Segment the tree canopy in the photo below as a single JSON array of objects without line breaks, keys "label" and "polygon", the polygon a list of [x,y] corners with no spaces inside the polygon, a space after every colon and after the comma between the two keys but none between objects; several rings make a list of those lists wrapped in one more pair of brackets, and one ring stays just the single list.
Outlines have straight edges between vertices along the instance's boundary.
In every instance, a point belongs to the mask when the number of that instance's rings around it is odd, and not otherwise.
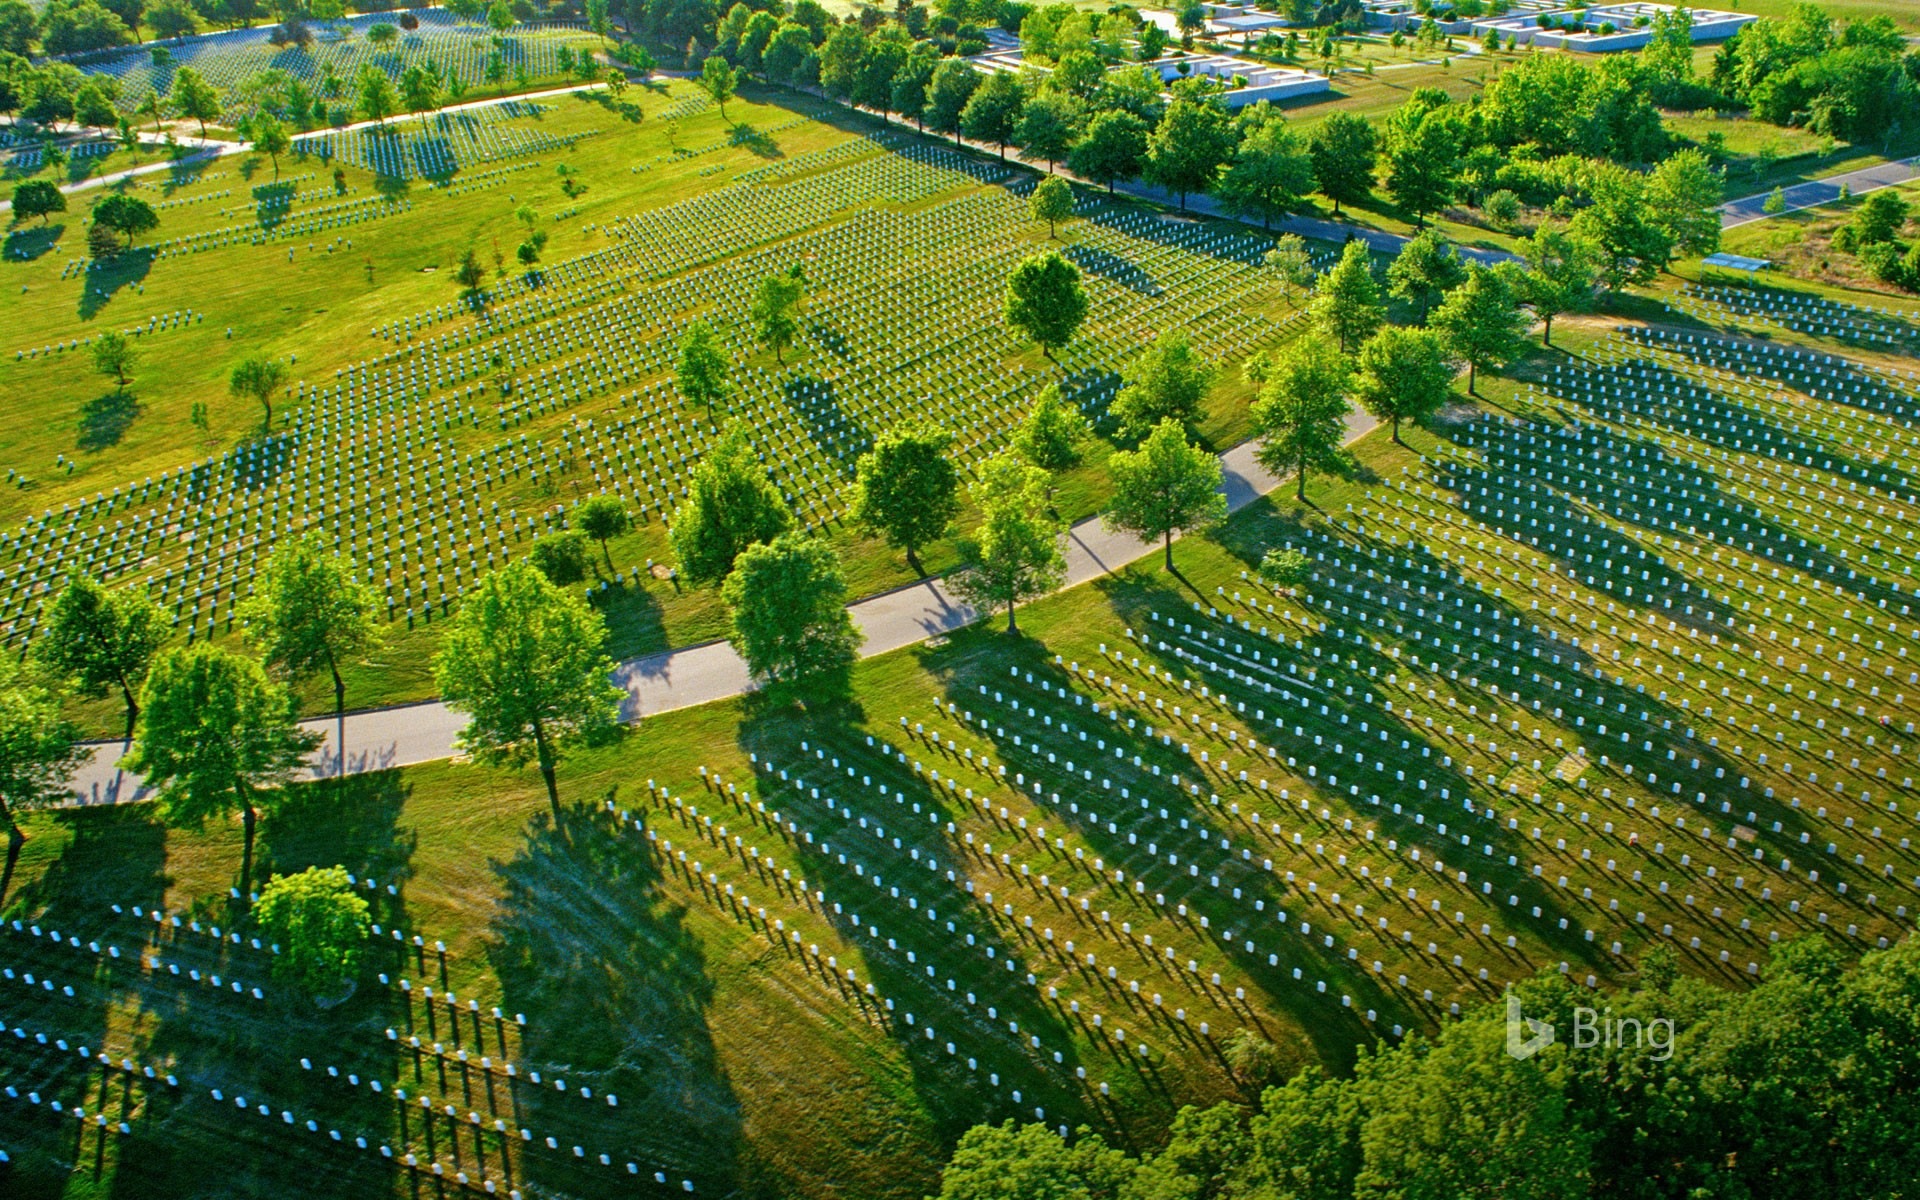
[{"label": "tree canopy", "polygon": [[319,535],[310,533],[276,548],[256,572],[253,595],[239,609],[244,627],[266,662],[288,678],[296,681],[325,670],[333,681],[337,712],[344,711],[346,686],[341,670],[342,664],[371,652],[381,642],[381,627],[376,617],[376,596],[358,577],[352,564],[328,550]]},{"label": "tree canopy", "polygon": [[44,631],[34,648],[37,656],[52,672],[71,679],[80,695],[98,698],[118,688],[126,705],[128,734],[132,735],[140,708],[137,696],[152,657],[168,637],[168,624],[162,610],[148,598],[144,590],[131,585],[110,591],[92,576],[74,576],[48,607],[42,621]]},{"label": "tree canopy", "polygon": [[949,580],[955,594],[986,613],[1003,607],[1007,610],[1009,632],[1017,632],[1017,604],[1055,589],[1065,576],[1064,523],[1052,513],[1047,501],[1048,473],[1003,454],[983,463],[969,492],[982,517],[973,538],[963,543],[964,568]]},{"label": "tree canopy", "polygon": [[1051,359],[1055,348],[1065,346],[1078,330],[1086,315],[1088,301],[1079,269],[1057,252],[1050,250],[1023,260],[1009,276],[1003,313],[1008,324],[1025,337],[1040,344],[1044,355]]},{"label": "tree canopy", "polygon": [[858,461],[849,519],[862,529],[883,536],[889,546],[905,550],[908,562],[918,574],[925,574],[918,557],[919,550],[946,534],[960,510],[958,473],[947,455],[952,435],[927,423],[908,423],[888,429]]},{"label": "tree canopy", "polygon": [[793,516],[787,502],[760,465],[744,428],[735,424],[713,445],[692,472],[687,498],[673,516],[668,539],[680,572],[694,585],[718,584],[732,568],[735,560],[751,543],[770,541],[793,526]]},{"label": "tree canopy", "polygon": [[818,682],[843,673],[853,664],[860,639],[846,608],[846,588],[834,550],[819,539],[791,531],[767,543],[754,544],[743,553],[720,591],[730,613],[730,640],[755,677],[777,688]]},{"label": "tree canopy", "polygon": [[277,875],[264,885],[253,915],[262,930],[280,950],[272,964],[274,978],[315,996],[330,995],[355,977],[371,930],[371,913],[366,900],[354,892],[346,869],[337,867],[312,867],[297,873]]},{"label": "tree canopy", "polygon": [[1190,443],[1179,419],[1161,419],[1136,451],[1117,451],[1107,460],[1114,491],[1105,520],[1111,527],[1162,541],[1166,570],[1174,571],[1171,542],[1174,533],[1211,527],[1227,518],[1227,501],[1221,490],[1222,470],[1217,457]]}]

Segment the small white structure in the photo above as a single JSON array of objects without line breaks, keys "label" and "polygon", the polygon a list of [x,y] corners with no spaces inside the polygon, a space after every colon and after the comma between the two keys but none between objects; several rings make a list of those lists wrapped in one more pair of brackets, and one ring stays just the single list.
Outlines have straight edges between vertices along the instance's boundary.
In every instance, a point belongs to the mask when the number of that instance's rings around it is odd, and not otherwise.
[{"label": "small white structure", "polygon": [[[1651,42],[1653,20],[1657,15],[1677,11],[1678,6],[1660,3],[1634,2],[1577,7],[1559,5],[1524,14],[1517,8],[1502,16],[1480,19],[1467,23],[1476,37],[1492,31],[1519,43],[1590,53],[1607,53],[1642,49]],[[1726,39],[1758,17],[1741,13],[1688,7],[1692,19],[1691,40],[1696,43]]]},{"label": "small white structure", "polygon": [[1305,70],[1277,67],[1224,55],[1173,54],[1142,65],[1168,83],[1184,78],[1213,78],[1227,86],[1221,97],[1228,108],[1238,108],[1262,101],[1276,101],[1326,92],[1332,87],[1327,75]]}]

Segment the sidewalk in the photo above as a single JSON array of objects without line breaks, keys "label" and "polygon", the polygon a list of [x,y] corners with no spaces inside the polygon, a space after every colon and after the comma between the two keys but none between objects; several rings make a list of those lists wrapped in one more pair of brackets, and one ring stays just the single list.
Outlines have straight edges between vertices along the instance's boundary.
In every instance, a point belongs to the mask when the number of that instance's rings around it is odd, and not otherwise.
[{"label": "sidewalk", "polygon": [[1920,177],[1920,155],[1912,158],[1884,163],[1783,188],[1781,192],[1785,206],[1781,214],[1766,213],[1764,206],[1772,193],[1759,193],[1720,204],[1722,230],[1729,229],[1771,217],[1831,203],[1838,199],[1840,186],[1844,183],[1855,196]]}]

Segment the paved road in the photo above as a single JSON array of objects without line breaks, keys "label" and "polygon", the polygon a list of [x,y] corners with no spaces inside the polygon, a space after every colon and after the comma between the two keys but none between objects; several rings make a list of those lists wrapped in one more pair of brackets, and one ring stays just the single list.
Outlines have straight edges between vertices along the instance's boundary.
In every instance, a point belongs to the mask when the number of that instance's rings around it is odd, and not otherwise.
[{"label": "paved road", "polygon": [[[1853,196],[1920,177],[1920,156],[1880,164],[1783,188],[1784,212],[1793,212],[1833,202],[1838,199],[1840,186],[1844,183]],[[1726,202],[1720,206],[1722,228],[1727,229],[1765,219],[1776,214],[1765,213],[1764,207],[1771,193],[1761,193]]]},{"label": "paved road", "polygon": [[[341,770],[340,746],[346,747],[346,773],[385,769],[450,757],[464,718],[437,701],[410,705],[306,721],[306,727],[323,732],[327,740],[311,759],[311,771],[318,777]],[[715,642],[634,659],[618,664],[614,679],[627,693],[622,716],[628,720],[744,694],[751,686],[746,665],[727,643]],[[979,614],[950,595],[941,579],[931,579],[866,599],[849,607],[863,638],[863,658],[917,644],[975,621]],[[1068,532],[1066,588],[1085,584],[1159,551],[1160,545],[1106,529],[1096,517],[1075,524]],[[77,803],[109,803],[138,799],[143,793],[139,778],[117,768],[126,743],[117,741],[95,744],[92,756],[72,780]],[[1244,443],[1222,454],[1223,488],[1230,508],[1237,510],[1277,487],[1282,481],[1256,463],[1253,443]],[[1352,443],[1378,424],[1360,411],[1348,413],[1346,442]]]}]

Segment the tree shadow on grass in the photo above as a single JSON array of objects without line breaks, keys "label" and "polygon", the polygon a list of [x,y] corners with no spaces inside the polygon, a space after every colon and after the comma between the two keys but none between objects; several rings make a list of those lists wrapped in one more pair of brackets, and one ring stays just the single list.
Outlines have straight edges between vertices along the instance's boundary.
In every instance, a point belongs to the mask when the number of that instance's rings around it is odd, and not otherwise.
[{"label": "tree shadow on grass", "polygon": [[4,246],[4,257],[10,261],[32,261],[50,252],[59,241],[65,230],[65,223],[42,226],[20,227],[9,231]]},{"label": "tree shadow on grass", "polygon": [[79,412],[78,448],[84,451],[97,452],[119,444],[143,407],[131,393],[123,389],[114,389],[84,403]]},{"label": "tree shadow on grass", "polygon": [[142,282],[150,272],[157,252],[144,246],[120,251],[105,259],[95,259],[83,275],[83,286],[78,305],[78,314],[81,320],[92,320],[121,289],[134,286]]},{"label": "tree shadow on grass", "polygon": [[[571,1091],[521,1085],[515,1093],[517,1124],[552,1133],[563,1145],[557,1154],[537,1145],[520,1159],[523,1181],[539,1189],[589,1195],[604,1189],[612,1176],[592,1158],[578,1163],[565,1148],[576,1143],[611,1154],[617,1170],[625,1160],[695,1182],[697,1191],[721,1195],[733,1190],[742,1172],[741,1106],[717,1054],[707,1013],[714,994],[703,947],[684,925],[685,910],[662,892],[661,866],[647,841],[604,809],[563,811],[557,827],[543,811],[530,822],[525,843],[512,860],[491,864],[501,890],[488,955],[501,988],[503,1010],[527,1015],[521,1049],[522,1069],[566,1079]],[[579,1085],[590,1085],[597,1099],[587,1104],[577,1096]],[[620,1099],[617,1109],[597,1098],[610,1093]]]}]

